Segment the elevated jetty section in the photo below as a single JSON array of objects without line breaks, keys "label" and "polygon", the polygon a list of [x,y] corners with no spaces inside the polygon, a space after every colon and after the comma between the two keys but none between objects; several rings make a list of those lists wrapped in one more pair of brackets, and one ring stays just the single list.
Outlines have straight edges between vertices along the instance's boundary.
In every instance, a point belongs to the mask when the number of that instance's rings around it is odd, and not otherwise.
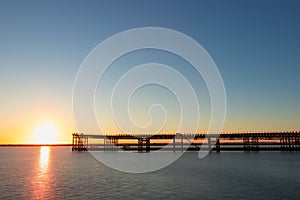
[{"label": "elevated jetty section", "polygon": [[222,151],[300,151],[300,131],[284,131],[280,132],[250,132],[232,133],[210,134],[209,133],[185,134],[178,133],[172,134],[136,135],[119,134],[111,135],[101,135],[93,134],[73,133],[72,146],[72,151],[119,151],[123,150],[127,151],[148,152],[158,150],[163,148],[167,151],[182,151],[186,149],[189,151],[197,151],[201,148],[219,152]]}]

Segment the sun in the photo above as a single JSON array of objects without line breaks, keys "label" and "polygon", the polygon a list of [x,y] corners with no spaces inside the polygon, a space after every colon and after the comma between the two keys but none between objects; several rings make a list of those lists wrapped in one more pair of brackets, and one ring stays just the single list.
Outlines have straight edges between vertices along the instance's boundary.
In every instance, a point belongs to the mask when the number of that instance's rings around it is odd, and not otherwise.
[{"label": "sun", "polygon": [[53,124],[45,123],[40,125],[36,128],[36,129],[34,133],[34,137],[35,143],[40,144],[52,144],[56,142],[56,138],[58,134],[58,132],[56,128]]}]

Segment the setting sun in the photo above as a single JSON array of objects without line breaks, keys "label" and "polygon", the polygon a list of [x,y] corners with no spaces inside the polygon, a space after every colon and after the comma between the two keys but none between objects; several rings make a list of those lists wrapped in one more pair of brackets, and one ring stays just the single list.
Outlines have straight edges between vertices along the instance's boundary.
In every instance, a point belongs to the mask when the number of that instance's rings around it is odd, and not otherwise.
[{"label": "setting sun", "polygon": [[56,142],[56,138],[58,134],[58,132],[55,126],[51,124],[45,123],[46,124],[42,124],[37,127],[34,133],[35,143],[42,144],[52,144]]}]

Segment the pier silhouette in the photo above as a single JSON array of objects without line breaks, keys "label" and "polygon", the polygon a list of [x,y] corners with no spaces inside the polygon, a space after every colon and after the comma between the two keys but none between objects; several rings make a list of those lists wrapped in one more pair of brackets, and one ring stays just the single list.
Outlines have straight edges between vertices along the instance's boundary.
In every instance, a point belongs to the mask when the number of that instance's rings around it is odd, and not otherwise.
[{"label": "pier silhouette", "polygon": [[[177,133],[173,134],[138,135],[120,134],[108,135],[104,135],[76,133],[72,133],[72,151],[91,151],[95,150],[100,151],[115,151],[122,150],[129,151],[148,152],[158,150],[163,148],[168,151],[184,151],[185,149],[188,151],[198,151],[200,148],[217,152],[224,151],[300,151],[300,131],[284,131],[280,132],[242,132],[230,133],[212,134],[208,133],[186,134]],[[94,142],[89,143],[90,139]]]}]

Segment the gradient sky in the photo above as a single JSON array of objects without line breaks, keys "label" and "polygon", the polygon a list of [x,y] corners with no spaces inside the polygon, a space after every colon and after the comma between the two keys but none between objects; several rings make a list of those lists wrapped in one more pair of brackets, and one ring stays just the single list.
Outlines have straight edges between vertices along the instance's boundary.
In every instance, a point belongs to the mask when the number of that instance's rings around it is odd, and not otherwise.
[{"label": "gradient sky", "polygon": [[[76,130],[72,112],[72,89],[77,71],[87,54],[99,43],[114,34],[133,28],[149,26],[165,27],[179,31],[193,38],[203,46],[214,60],[220,71],[227,91],[227,114],[224,131],[266,130],[300,130],[300,122],[300,2],[296,0],[262,0],[243,1],[237,0],[217,1],[213,0],[199,1],[177,1],[171,0],[153,1],[40,1],[0,0],[0,139],[0,143],[34,143],[33,131],[42,123],[47,122],[54,124],[60,132],[56,143],[67,143],[71,141],[71,133]],[[154,61],[177,65],[182,61],[175,62],[173,58],[152,52],[150,57],[142,55],[146,52],[141,52],[138,59],[128,59],[116,64],[115,70],[111,75],[117,73],[121,66],[129,66],[135,63]],[[165,102],[173,96],[164,91],[151,86],[143,91],[139,91],[134,98],[139,102],[152,103],[147,94],[159,95],[166,94]],[[137,111],[136,120],[143,124],[148,120]],[[203,109],[204,113],[209,115],[209,109],[204,100]],[[198,97],[204,91],[203,86],[199,86]],[[197,81],[191,75],[192,84],[197,85]],[[97,106],[97,112],[102,112],[101,105]],[[101,94],[97,93],[95,97],[101,99]],[[171,112],[178,112],[170,106]],[[145,95],[148,101],[142,100]],[[190,73],[183,69],[183,73]],[[203,118],[204,122],[209,118]],[[207,98],[207,93],[203,98]]]}]

